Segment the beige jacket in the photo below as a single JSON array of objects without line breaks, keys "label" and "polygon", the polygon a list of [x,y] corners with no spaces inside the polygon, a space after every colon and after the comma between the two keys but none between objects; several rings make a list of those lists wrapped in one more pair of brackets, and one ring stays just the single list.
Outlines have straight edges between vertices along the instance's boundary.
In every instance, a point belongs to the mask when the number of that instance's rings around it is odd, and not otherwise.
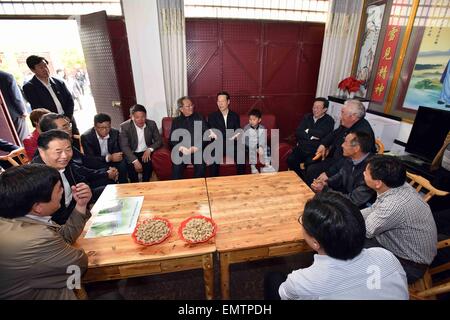
[{"label": "beige jacket", "polygon": [[450,131],[449,131],[445,140],[441,148],[433,160],[431,167],[432,172],[433,171],[439,169],[439,168],[441,165],[442,160],[444,152],[447,147],[450,143]]},{"label": "beige jacket", "polygon": [[67,273],[68,266],[73,265],[79,266],[81,270],[81,275],[86,271],[88,259],[83,250],[72,246],[81,233],[87,220],[91,216],[89,212],[84,214],[74,210],[64,226],[37,221],[26,217],[12,219],[0,218],[0,299],[46,299],[50,300],[67,299],[76,299],[74,292],[67,288],[67,279],[74,273]]}]

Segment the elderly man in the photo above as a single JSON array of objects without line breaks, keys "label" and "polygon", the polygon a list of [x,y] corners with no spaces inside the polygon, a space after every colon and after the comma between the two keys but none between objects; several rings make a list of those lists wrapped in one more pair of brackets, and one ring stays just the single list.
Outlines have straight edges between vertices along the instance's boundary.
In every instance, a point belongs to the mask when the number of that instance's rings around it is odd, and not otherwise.
[{"label": "elderly man", "polygon": [[376,195],[374,191],[366,185],[363,173],[370,155],[371,142],[369,134],[362,132],[350,132],[346,137],[342,145],[343,151],[343,156],[346,158],[340,170],[326,181],[318,180],[314,180],[311,187],[315,192],[319,192],[325,189],[331,189],[340,192],[346,196],[359,208],[364,208],[375,200]]},{"label": "elderly man", "polygon": [[297,141],[297,143],[287,160],[289,168],[290,169],[296,172],[299,177],[302,177],[302,173],[300,169],[300,164],[304,162],[308,165],[311,163],[317,149],[321,143],[321,140],[331,132],[332,132],[334,125],[334,119],[329,115],[327,113],[329,102],[327,99],[318,97],[314,100],[312,112],[305,115],[295,133]]},{"label": "elderly man", "polygon": [[[180,113],[180,115],[173,120],[170,135],[169,143],[172,150],[172,179],[181,179],[185,168],[187,164],[193,164],[194,168],[194,178],[205,177],[205,165],[202,153],[204,145],[203,139],[203,135],[208,128],[206,123],[201,115],[194,111],[194,106],[191,100],[187,95],[178,99],[177,103]],[[201,136],[199,131],[196,136],[195,131],[196,126],[201,130]],[[183,129],[185,134],[189,133],[189,136],[184,136],[182,131],[178,129]],[[173,150],[174,147],[178,149]]]},{"label": "elderly man", "polygon": [[341,111],[341,126],[323,138],[321,145],[317,148],[316,155],[321,157],[323,160],[308,166],[306,173],[306,182],[310,185],[314,179],[320,179],[325,182],[329,177],[337,173],[342,166],[345,158],[343,155],[342,143],[343,143],[346,135],[350,132],[365,132],[370,135],[371,145],[370,152],[376,153],[374,133],[368,121],[364,119],[365,115],[365,106],[358,100],[347,100],[344,104],[344,106]]}]

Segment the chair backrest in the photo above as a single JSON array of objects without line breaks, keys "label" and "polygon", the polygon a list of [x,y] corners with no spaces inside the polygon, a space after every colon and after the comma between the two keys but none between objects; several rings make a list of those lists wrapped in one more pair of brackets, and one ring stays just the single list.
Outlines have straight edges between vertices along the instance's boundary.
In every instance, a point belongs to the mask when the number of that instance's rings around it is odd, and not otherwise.
[{"label": "chair backrest", "polygon": [[81,142],[81,136],[79,135],[73,134],[72,137],[73,140],[77,140],[78,145],[79,143],[80,149],[80,151],[83,155],[84,153],[84,151],[83,146]]},{"label": "chair backrest", "polygon": [[377,149],[377,154],[383,154],[385,149],[383,142],[379,139],[375,139],[376,151]]},{"label": "chair backrest", "polygon": [[423,197],[424,201],[428,202],[433,196],[445,196],[449,194],[449,192],[443,191],[436,188],[430,183],[430,181],[423,177],[419,175],[413,174],[409,172],[407,172],[407,177],[410,181],[409,180],[409,184],[415,188],[418,193],[423,192]]},{"label": "chair backrest", "polygon": [[7,161],[12,165],[14,166],[18,166],[30,163],[30,160],[27,155],[25,149],[22,147],[12,151],[7,155],[3,156],[0,156],[0,160]]}]

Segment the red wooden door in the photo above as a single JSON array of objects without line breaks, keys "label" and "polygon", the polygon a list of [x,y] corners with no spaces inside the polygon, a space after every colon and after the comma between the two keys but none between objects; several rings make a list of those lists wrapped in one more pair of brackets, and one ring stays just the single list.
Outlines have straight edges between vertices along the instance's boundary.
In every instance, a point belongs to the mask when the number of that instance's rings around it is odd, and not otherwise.
[{"label": "red wooden door", "polygon": [[205,115],[216,110],[215,96],[218,91],[225,90],[231,94],[231,108],[240,114],[246,113],[255,106],[266,113],[271,113],[276,115],[281,137],[286,137],[293,133],[303,114],[310,111],[315,94],[320,63],[324,29],[324,24],[272,22],[264,21],[188,19],[186,23],[188,82],[188,90],[196,105],[197,110]]}]

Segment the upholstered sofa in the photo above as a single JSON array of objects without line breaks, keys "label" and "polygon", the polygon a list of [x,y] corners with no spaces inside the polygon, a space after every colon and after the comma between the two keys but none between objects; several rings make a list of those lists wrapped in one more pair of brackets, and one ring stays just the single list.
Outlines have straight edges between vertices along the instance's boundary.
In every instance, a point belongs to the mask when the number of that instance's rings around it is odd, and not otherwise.
[{"label": "upholstered sofa", "polygon": [[[152,162],[154,171],[159,180],[167,180],[171,179],[172,171],[171,153],[168,142],[172,123],[172,118],[168,117],[162,118],[162,130],[163,146],[152,154]],[[286,160],[291,150],[291,146],[289,144],[280,142],[279,147],[279,171],[287,171],[287,165]],[[267,129],[268,138],[270,139],[271,129],[276,129],[276,116],[269,114],[265,114],[263,117],[262,123]],[[236,175],[236,167],[234,163],[227,162],[220,165],[220,176]],[[184,178],[193,178],[193,165],[188,165],[184,173]],[[248,115],[240,115],[240,122],[242,129],[248,122]],[[250,173],[250,168],[247,164],[245,172]],[[206,173],[208,177],[209,172],[208,167]]]}]

